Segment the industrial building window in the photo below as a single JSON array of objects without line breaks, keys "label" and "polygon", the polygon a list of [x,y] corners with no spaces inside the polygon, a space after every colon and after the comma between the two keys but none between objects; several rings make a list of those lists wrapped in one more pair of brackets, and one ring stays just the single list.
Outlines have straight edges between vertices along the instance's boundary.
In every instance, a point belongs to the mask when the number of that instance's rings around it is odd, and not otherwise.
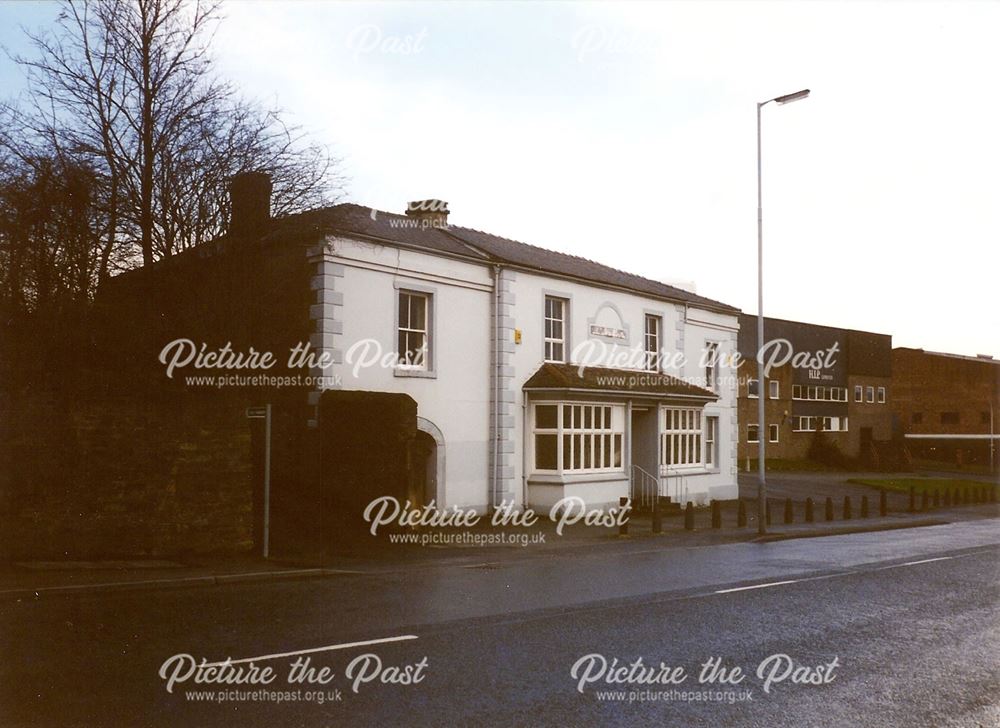
[{"label": "industrial building window", "polygon": [[800,416],[794,420],[794,431],[799,432],[806,432],[815,431],[818,429],[829,432],[847,431],[848,427],[848,418],[844,417],[832,417]]},{"label": "industrial building window", "polygon": [[430,338],[429,318],[431,294],[404,290],[400,290],[398,297],[398,333],[397,366],[402,369],[419,370],[429,370],[430,358]]},{"label": "industrial building window", "polygon": [[747,394],[748,398],[758,398],[759,381],[756,379],[747,379]]},{"label": "industrial building window", "polygon": [[958,412],[942,412],[940,416],[940,420],[941,424],[946,425],[958,425],[960,422],[960,417]]},{"label": "industrial building window", "polygon": [[861,385],[856,385],[854,389],[854,398],[855,402],[863,402],[863,389]]},{"label": "industrial building window", "polygon": [[706,346],[706,387],[711,390],[716,390],[718,385],[718,368],[719,348],[718,343],[710,342]]},{"label": "industrial building window", "polygon": [[658,316],[647,314],[645,318],[644,344],[645,346],[645,369],[649,371],[659,371],[660,355],[660,340],[661,318]]},{"label": "industrial building window", "polygon": [[923,412],[914,412],[911,416],[911,424],[922,424],[923,420]]},{"label": "industrial building window", "polygon": [[620,469],[622,465],[622,447],[624,432],[624,409],[623,405],[553,403],[534,405],[534,455],[535,469],[539,471],[564,472],[594,472]]},{"label": "industrial building window", "polygon": [[769,399],[778,399],[780,395],[780,382],[775,380],[771,380],[768,382],[769,386]]},{"label": "industrial building window", "polygon": [[831,401],[846,401],[847,397],[847,393],[846,389],[841,387],[832,386],[827,388],[825,399]]},{"label": "industrial building window", "polygon": [[759,429],[758,425],[747,425],[747,443],[759,443]]},{"label": "industrial building window", "polygon": [[769,424],[769,442],[774,443],[779,443],[779,426],[776,424]]},{"label": "industrial building window", "polygon": [[877,390],[877,399],[878,403],[883,404],[886,402],[886,390],[884,386],[879,386]]},{"label": "industrial building window", "polygon": [[718,455],[718,426],[719,418],[716,416],[705,416],[706,427],[705,432],[705,461],[706,467],[718,467],[719,462]]},{"label": "industrial building window", "polygon": [[660,464],[666,466],[690,466],[703,464],[702,440],[703,434],[701,409],[661,408],[661,419]]},{"label": "industrial building window", "polygon": [[874,386],[866,386],[866,398],[868,403],[874,403],[875,401]]},{"label": "industrial building window", "polygon": [[544,327],[544,357],[546,361],[559,362],[565,362],[566,334],[566,316],[567,300],[551,296],[545,296]]},{"label": "industrial building window", "polygon": [[992,419],[990,412],[983,411],[981,414],[981,424],[985,425],[989,425]]},{"label": "industrial building window", "polygon": [[[846,402],[848,395],[847,388],[833,386],[829,387],[800,385],[793,385],[792,398],[798,400],[841,401]],[[777,388],[772,388],[775,392]],[[771,398],[777,398],[776,395]]]}]

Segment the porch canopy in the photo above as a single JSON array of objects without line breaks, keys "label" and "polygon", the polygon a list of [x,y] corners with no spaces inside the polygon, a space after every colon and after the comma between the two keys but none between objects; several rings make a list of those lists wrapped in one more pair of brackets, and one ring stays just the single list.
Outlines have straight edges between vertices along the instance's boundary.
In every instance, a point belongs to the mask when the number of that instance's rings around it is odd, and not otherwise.
[{"label": "porch canopy", "polygon": [[673,376],[650,371],[585,366],[563,363],[546,362],[522,386],[523,391],[534,394],[604,396],[639,399],[678,401],[694,404],[704,404],[719,400],[719,395],[711,390],[691,384]]}]

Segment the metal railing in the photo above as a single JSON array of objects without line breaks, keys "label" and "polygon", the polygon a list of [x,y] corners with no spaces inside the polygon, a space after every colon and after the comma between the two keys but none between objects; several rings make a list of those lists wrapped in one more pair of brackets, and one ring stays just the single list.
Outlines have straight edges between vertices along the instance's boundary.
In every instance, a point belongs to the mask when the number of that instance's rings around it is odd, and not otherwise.
[{"label": "metal railing", "polygon": [[632,507],[637,510],[652,510],[654,498],[659,494],[659,479],[634,463],[631,467],[630,488]]},{"label": "metal railing", "polygon": [[672,502],[684,506],[688,499],[688,487],[685,474],[669,471],[662,479],[650,473],[634,463],[631,467],[630,480],[630,495],[632,508],[638,510],[652,510],[654,497],[664,495],[669,496]]},{"label": "metal railing", "polygon": [[686,476],[677,472],[672,472],[668,469],[666,477],[667,481],[666,494],[670,496],[672,502],[683,506],[687,501],[688,494],[687,489]]}]

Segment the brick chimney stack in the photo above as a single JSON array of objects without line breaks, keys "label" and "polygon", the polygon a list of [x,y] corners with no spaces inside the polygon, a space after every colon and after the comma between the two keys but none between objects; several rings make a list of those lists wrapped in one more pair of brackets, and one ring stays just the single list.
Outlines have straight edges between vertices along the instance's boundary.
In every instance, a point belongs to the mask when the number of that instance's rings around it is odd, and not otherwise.
[{"label": "brick chimney stack", "polygon": [[412,201],[408,203],[406,213],[407,216],[421,221],[422,224],[428,227],[447,227],[449,211],[447,202],[439,199],[424,199],[426,200]]},{"label": "brick chimney stack", "polygon": [[239,173],[231,177],[229,186],[230,190],[231,213],[229,233],[241,237],[251,237],[262,233],[270,220],[270,212],[272,185],[271,175],[260,171]]}]

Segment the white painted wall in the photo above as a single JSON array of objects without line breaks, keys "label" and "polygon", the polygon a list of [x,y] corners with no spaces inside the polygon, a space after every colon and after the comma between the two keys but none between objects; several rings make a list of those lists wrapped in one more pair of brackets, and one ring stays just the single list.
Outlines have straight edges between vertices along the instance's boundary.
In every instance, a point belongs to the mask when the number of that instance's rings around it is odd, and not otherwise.
[{"label": "white painted wall", "polygon": [[[418,402],[418,414],[436,424],[446,440],[445,474],[440,486],[438,505],[485,508],[489,499],[489,420],[493,278],[490,266],[420,252],[341,238],[327,239],[334,260],[344,267],[344,276],[335,284],[343,296],[341,333],[334,336],[334,344],[346,357],[329,372],[341,375],[343,388],[407,393]],[[686,367],[665,372],[677,376],[698,376],[702,348],[707,340],[718,341],[724,354],[736,351],[737,317],[692,309],[646,297],[518,270],[514,282],[514,326],[522,332],[521,343],[514,348],[515,431],[514,492],[517,502],[546,508],[565,494],[579,495],[594,504],[610,504],[628,492],[627,474],[583,477],[568,486],[538,488],[534,501],[526,491],[524,396],[521,387],[543,363],[543,311],[545,294],[560,295],[569,299],[569,354],[581,342],[588,341],[590,323],[627,330],[627,340],[617,344],[606,342],[590,351],[603,365],[642,370],[644,314],[653,313],[663,318],[661,347],[668,352],[682,351],[689,361]],[[430,290],[434,294],[433,378],[398,377],[392,368],[377,366],[352,369],[360,352],[356,349],[353,363],[347,356],[355,342],[374,339],[384,354],[396,351],[395,307],[398,286]],[[709,405],[704,412],[720,416],[720,468],[715,472],[690,473],[685,478],[689,497],[697,502],[736,496],[736,391],[727,371],[722,371],[721,401]]]},{"label": "white painted wall", "polygon": [[343,333],[335,337],[336,346],[346,355],[354,343],[374,338],[385,354],[397,349],[395,324],[396,286],[431,289],[434,296],[434,329],[432,341],[435,374],[433,378],[399,377],[393,369],[380,366],[358,368],[356,375],[348,359],[330,371],[341,376],[343,388],[406,393],[418,402],[418,415],[433,422],[443,434],[446,444],[444,479],[439,476],[440,506],[487,507],[490,335],[492,278],[487,267],[423,253],[344,239],[331,239],[335,258],[344,268],[344,276],[336,282],[343,295]]},{"label": "white painted wall", "polygon": [[[577,364],[584,355],[590,362],[595,354],[599,365],[642,370],[644,320],[647,313],[663,317],[661,348],[668,356],[678,351],[683,353],[687,365],[664,371],[700,385],[702,350],[706,341],[718,341],[722,355],[736,352],[737,316],[700,310],[620,291],[518,271],[514,285],[515,299],[515,325],[522,333],[521,343],[515,347],[514,360],[516,399],[521,416],[517,417],[515,442],[521,447],[530,437],[530,419],[524,408],[525,399],[521,387],[542,364],[544,348],[543,312],[545,295],[557,295],[569,299],[569,332],[568,359]],[[699,504],[711,498],[736,498],[736,391],[731,369],[720,371],[720,400],[707,406],[704,414],[720,416],[720,467],[714,471],[687,472],[684,477],[687,497]],[[618,496],[627,494],[627,475],[624,471],[619,481],[604,476],[601,488],[588,476],[583,476],[578,484],[564,486],[563,495],[578,494],[591,502],[604,504],[617,503]],[[531,462],[519,456],[515,461],[515,481],[520,484],[520,498],[530,505],[549,505],[555,490],[549,485],[533,488],[528,482],[531,478]],[[620,343],[601,342],[590,337],[590,323],[627,330],[627,339]],[[593,348],[580,350],[578,344],[593,340]]]}]

